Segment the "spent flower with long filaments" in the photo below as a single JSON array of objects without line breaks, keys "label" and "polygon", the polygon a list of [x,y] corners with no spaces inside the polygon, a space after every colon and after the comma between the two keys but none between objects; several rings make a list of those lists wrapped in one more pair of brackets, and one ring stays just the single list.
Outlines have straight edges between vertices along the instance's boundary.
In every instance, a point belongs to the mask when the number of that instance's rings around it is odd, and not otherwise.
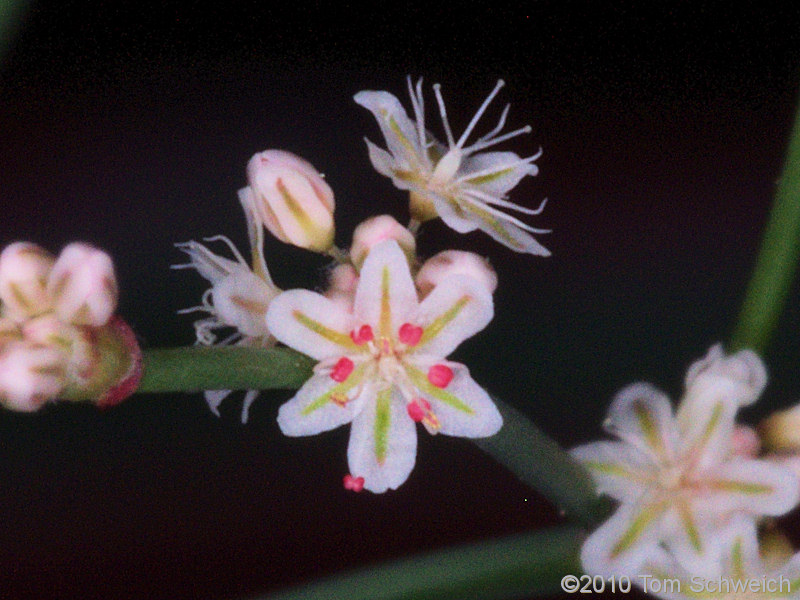
[{"label": "spent flower with long filaments", "polygon": [[[204,239],[208,242],[220,241],[226,244],[234,255],[235,261],[216,254],[200,243],[192,241],[175,245],[191,257],[188,264],[173,265],[173,269],[193,268],[213,285],[203,294],[200,306],[183,309],[178,313],[207,312],[209,316],[194,322],[197,343],[201,345],[234,345],[252,347],[270,347],[275,343],[267,328],[265,317],[270,302],[280,292],[271,279],[263,254],[264,229],[256,214],[252,195],[240,193],[240,200],[246,216],[251,253],[251,263],[247,261],[228,238],[222,235]],[[219,417],[219,405],[230,394],[232,390],[207,390],[204,395],[211,410]],[[241,419],[246,423],[250,407],[258,395],[258,390],[248,390],[245,395]],[[217,329],[234,331],[218,342]]]},{"label": "spent flower with long filaments", "polygon": [[478,110],[460,137],[456,140],[449,124],[440,85],[433,86],[448,145],[441,144],[426,128],[421,78],[414,87],[409,76],[408,86],[414,113],[414,120],[409,119],[403,106],[395,96],[385,91],[360,91],[354,98],[356,102],[371,111],[376,118],[387,144],[388,152],[366,139],[370,160],[377,171],[390,178],[398,188],[409,191],[412,218],[419,223],[439,216],[450,227],[462,234],[479,228],[504,245],[516,251],[543,256],[551,254],[531,234],[546,233],[550,230],[535,228],[499,209],[504,209],[535,216],[542,212],[545,202],[535,209],[526,208],[507,200],[507,193],[527,175],[536,175],[539,169],[533,162],[541,155],[541,151],[524,158],[509,150],[484,152],[487,148],[532,130],[527,126],[502,134],[510,106],[505,107],[497,125],[489,132],[467,146],[467,141],[481,117],[504,83],[501,79]]}]

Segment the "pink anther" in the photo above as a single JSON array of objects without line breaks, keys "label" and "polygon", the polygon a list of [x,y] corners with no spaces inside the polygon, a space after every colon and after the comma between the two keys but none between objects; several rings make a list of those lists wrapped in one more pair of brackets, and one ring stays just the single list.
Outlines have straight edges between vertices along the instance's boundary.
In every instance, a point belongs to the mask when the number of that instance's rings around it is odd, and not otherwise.
[{"label": "pink anther", "polygon": [[405,323],[399,328],[398,337],[400,342],[409,346],[414,346],[418,344],[423,334],[423,328],[418,326],[413,325],[410,323]]},{"label": "pink anther", "polygon": [[350,334],[351,338],[355,344],[360,345],[364,344],[374,339],[372,328],[368,325],[362,325],[357,331],[355,330],[351,331]]},{"label": "pink anther", "polygon": [[340,383],[346,380],[352,372],[354,368],[354,364],[352,360],[346,357],[341,357],[331,370],[330,377],[335,381]]},{"label": "pink anther", "polygon": [[343,478],[343,485],[346,490],[350,490],[355,492],[359,492],[363,490],[364,486],[364,477],[354,477],[350,474],[346,474]]},{"label": "pink anther", "polygon": [[454,376],[453,371],[447,366],[443,364],[436,364],[431,366],[427,376],[429,381],[435,386],[441,388],[445,388],[452,380]]}]

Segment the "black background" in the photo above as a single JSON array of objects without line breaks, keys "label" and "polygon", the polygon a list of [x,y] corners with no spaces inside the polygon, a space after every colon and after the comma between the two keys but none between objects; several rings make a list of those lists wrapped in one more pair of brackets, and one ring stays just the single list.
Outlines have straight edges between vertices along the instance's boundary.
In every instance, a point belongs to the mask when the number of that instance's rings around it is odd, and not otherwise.
[{"label": "black background", "polygon": [[[29,239],[56,251],[71,240],[89,240],[114,255],[123,294],[120,309],[147,348],[193,343],[192,318],[174,312],[197,303],[206,285],[197,274],[168,270],[183,259],[172,243],[223,233],[246,250],[244,226],[236,198],[249,156],[268,147],[297,152],[325,173],[336,194],[337,243],[347,246],[353,226],[369,215],[386,212],[407,220],[405,197],[369,166],[363,136],[383,144],[373,117],[351,100],[359,89],[389,89],[406,103],[405,75],[441,83],[455,131],[460,131],[499,77],[508,83],[483,127],[489,128],[504,102],[511,102],[510,128],[530,123],[535,131],[504,146],[525,155],[544,147],[539,176],[518,186],[511,199],[531,207],[549,197],[546,213],[530,222],[554,230],[540,239],[554,254],[547,259],[516,255],[478,233],[459,237],[437,222],[424,228],[420,251],[429,255],[447,247],[470,249],[490,257],[499,274],[495,320],[454,354],[488,390],[518,407],[567,447],[595,438],[609,400],[619,388],[635,380],[651,381],[678,396],[686,366],[729,336],[753,261],[781,164],[800,81],[800,9],[769,10],[763,3],[739,6],[673,2],[647,8],[635,2],[479,4],[385,5],[229,2],[201,8],[192,3],[102,3],[44,0],[34,3],[0,70],[0,244]],[[277,407],[292,394],[273,391],[255,403],[248,426],[238,424],[238,403],[229,399],[217,420],[198,395],[139,396],[104,414],[89,406],[57,405],[32,416],[0,413],[0,598],[237,598],[415,552],[522,531],[558,521],[553,509],[467,441],[421,435],[416,471],[398,491],[380,495],[345,493],[347,428],[310,438],[284,439],[274,421]],[[744,416],[751,420],[800,398],[797,287],[766,358],[772,377],[763,401]],[[266,250],[273,277],[282,288],[319,286],[324,259],[270,239]]]}]

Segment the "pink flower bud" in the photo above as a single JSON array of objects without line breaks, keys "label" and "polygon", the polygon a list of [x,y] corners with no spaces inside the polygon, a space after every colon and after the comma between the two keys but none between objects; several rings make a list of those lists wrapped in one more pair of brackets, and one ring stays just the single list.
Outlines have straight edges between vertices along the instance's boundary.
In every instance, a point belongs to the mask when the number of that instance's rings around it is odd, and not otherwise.
[{"label": "pink flower bud", "polygon": [[468,276],[483,284],[491,295],[495,290],[498,282],[496,273],[487,260],[474,253],[463,251],[449,250],[441,252],[429,259],[423,264],[416,277],[416,284],[422,298],[427,296],[434,287],[447,276],[451,275]]},{"label": "pink flower bud", "polygon": [[34,244],[26,242],[16,242],[6,247],[0,254],[0,297],[5,311],[4,315],[18,322],[45,312],[51,309],[50,297],[46,289],[47,278],[54,263],[54,258],[45,250]]},{"label": "pink flower bud", "polygon": [[47,288],[52,298],[55,312],[62,321],[78,325],[86,325],[97,327],[104,325],[116,309],[118,297],[117,285],[112,261],[107,254],[85,243],[72,243],[64,248],[56,261],[49,278]]},{"label": "pink flower bud", "polygon": [[333,245],[334,229],[333,219],[334,203],[334,194],[321,175],[310,163],[295,155],[281,150],[269,150],[253,155],[247,167],[248,188],[239,191],[240,196],[251,194],[258,218],[273,235],[285,243],[320,252],[326,251]]},{"label": "pink flower bud", "polygon": [[28,341],[15,341],[5,345],[0,352],[0,403],[13,410],[31,412],[39,409],[44,403],[57,397],[64,387],[65,381],[65,355],[55,347],[43,346]]},{"label": "pink flower bud", "polygon": [[416,243],[414,237],[410,231],[401,225],[392,217],[388,215],[380,215],[366,220],[357,226],[353,233],[353,241],[350,250],[350,257],[356,268],[360,269],[371,248],[380,242],[391,239],[396,241],[405,254],[411,265],[415,259]]},{"label": "pink flower bud", "polygon": [[348,264],[339,264],[330,271],[329,278],[329,286],[323,295],[340,306],[347,312],[352,312],[354,302],[355,292],[359,279],[358,273],[352,265]]}]

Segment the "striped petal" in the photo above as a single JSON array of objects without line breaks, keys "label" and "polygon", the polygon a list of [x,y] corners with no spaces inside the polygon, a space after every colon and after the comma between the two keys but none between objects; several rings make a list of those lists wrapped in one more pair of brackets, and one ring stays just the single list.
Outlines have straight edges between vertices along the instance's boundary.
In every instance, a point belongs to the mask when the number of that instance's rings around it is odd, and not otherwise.
[{"label": "striped petal", "polygon": [[439,428],[426,425],[431,432],[455,436],[471,438],[487,437],[495,434],[502,427],[503,419],[487,392],[472,379],[467,368],[462,364],[448,362],[447,366],[453,371],[453,378],[445,388],[440,388],[432,384],[427,378],[426,371],[415,367],[407,367],[407,373],[412,382],[431,405],[433,411],[438,421]]},{"label": "striped petal", "polygon": [[584,570],[587,574],[608,577],[615,575],[631,575],[641,573],[642,565],[658,553],[658,544],[661,533],[661,526],[668,504],[663,503],[622,504],[613,516],[587,538],[581,550],[581,562]]},{"label": "striped petal", "polygon": [[732,459],[716,469],[707,485],[713,491],[707,503],[712,506],[717,514],[735,510],[740,510],[749,514],[779,516],[793,509],[800,499],[800,485],[795,474],[787,467],[764,460],[752,459]]},{"label": "striped petal", "polygon": [[358,385],[363,379],[363,373],[357,368],[344,382],[338,383],[327,374],[318,374],[309,379],[294,397],[280,407],[277,421],[283,433],[288,436],[302,436],[311,435],[330,430],[352,421],[362,408],[367,394],[365,389],[360,395],[356,394]]},{"label": "striped petal", "polygon": [[652,385],[644,383],[639,383],[628,386],[618,393],[611,405],[605,425],[606,430],[640,450],[657,462],[669,461],[676,454],[677,436],[677,429],[674,423],[671,405],[666,395]]},{"label": "striped petal", "polygon": [[423,335],[415,349],[415,353],[441,357],[446,357],[456,349],[460,343],[483,329],[493,319],[493,305],[492,296],[485,287],[473,278],[453,275],[445,277],[421,303],[415,317],[415,322],[423,328]]},{"label": "striped petal", "polygon": [[669,532],[664,537],[664,542],[681,566],[689,572],[707,579],[711,579],[719,576],[721,569],[720,558],[722,550],[722,541],[717,534],[716,529],[717,520],[710,520],[701,516],[702,506],[698,507],[700,503],[682,499],[672,502],[671,510],[665,515],[663,527],[665,532]]},{"label": "striped petal", "polygon": [[598,494],[606,494],[620,501],[629,502],[636,502],[642,497],[651,481],[648,475],[652,473],[653,465],[645,456],[635,448],[623,442],[600,441],[580,446],[571,450],[570,454],[584,465],[590,472],[597,487]]},{"label": "striped petal", "polygon": [[275,338],[287,345],[313,358],[320,360],[344,354],[359,353],[363,348],[357,347],[350,336],[353,325],[353,318],[336,303],[321,295],[307,290],[296,289],[281,293],[270,303],[266,318],[268,329]]},{"label": "striped petal", "polygon": [[407,414],[404,400],[394,388],[384,388],[378,392],[376,397],[365,402],[364,407],[353,421],[348,448],[348,464],[353,477],[364,477],[364,488],[376,493],[382,493],[390,489],[395,489],[405,482],[414,466],[416,457],[417,439],[415,424]]},{"label": "striped petal", "polygon": [[422,151],[414,122],[408,116],[402,105],[394,95],[384,91],[361,91],[354,96],[355,102],[372,112],[376,119],[387,144],[389,152],[393,155],[398,167],[418,171],[422,168],[430,170],[426,165],[427,160]]},{"label": "striped petal", "polygon": [[533,164],[522,162],[522,160],[516,153],[505,151],[501,152],[489,152],[479,153],[464,159],[456,176],[463,184],[474,186],[484,192],[493,196],[501,197],[518,184],[521,179],[527,175],[534,175],[538,174],[538,168]]},{"label": "striped petal", "polygon": [[408,322],[418,307],[418,298],[405,255],[395,240],[386,240],[372,247],[361,269],[359,281],[355,296],[353,313],[358,322],[372,325],[376,335],[393,339],[401,325]]}]

